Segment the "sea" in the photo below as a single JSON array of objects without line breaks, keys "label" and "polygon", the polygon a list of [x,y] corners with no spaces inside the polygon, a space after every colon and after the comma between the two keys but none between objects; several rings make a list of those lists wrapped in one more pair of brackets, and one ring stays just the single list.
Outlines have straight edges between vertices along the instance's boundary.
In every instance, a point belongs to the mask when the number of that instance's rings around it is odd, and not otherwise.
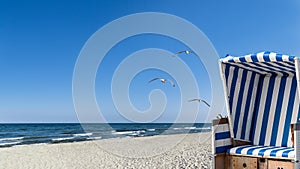
[{"label": "sea", "polygon": [[13,124],[0,124],[0,148],[6,147],[19,146],[34,144],[51,144],[86,141],[105,139],[119,138],[128,137],[149,137],[157,135],[182,134],[188,133],[211,132],[211,123],[116,123],[106,124],[90,123],[86,124],[74,123],[36,123],[17,124]]}]

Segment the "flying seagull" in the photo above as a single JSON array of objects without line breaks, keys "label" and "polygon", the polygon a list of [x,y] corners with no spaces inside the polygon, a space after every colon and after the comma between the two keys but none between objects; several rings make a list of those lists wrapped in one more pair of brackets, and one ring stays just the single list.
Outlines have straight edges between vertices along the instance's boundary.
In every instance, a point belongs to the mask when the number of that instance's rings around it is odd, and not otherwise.
[{"label": "flying seagull", "polygon": [[217,119],[227,118],[229,117],[225,116],[223,118],[222,114],[219,114],[215,117],[217,117]]},{"label": "flying seagull", "polygon": [[220,114],[219,113],[216,117],[218,118],[216,119],[222,119],[224,117]]},{"label": "flying seagull", "polygon": [[166,83],[167,81],[170,82],[170,83],[174,88],[175,86],[174,82],[168,79],[160,78],[155,78],[151,80],[147,83],[150,83],[156,80],[160,80],[162,83]]},{"label": "flying seagull", "polygon": [[175,57],[183,53],[187,54],[187,55],[195,52],[188,50],[183,50],[185,51],[181,51],[173,55]]},{"label": "flying seagull", "polygon": [[205,100],[199,99],[192,99],[188,101],[191,102],[196,101],[205,103],[209,108],[210,106]]}]

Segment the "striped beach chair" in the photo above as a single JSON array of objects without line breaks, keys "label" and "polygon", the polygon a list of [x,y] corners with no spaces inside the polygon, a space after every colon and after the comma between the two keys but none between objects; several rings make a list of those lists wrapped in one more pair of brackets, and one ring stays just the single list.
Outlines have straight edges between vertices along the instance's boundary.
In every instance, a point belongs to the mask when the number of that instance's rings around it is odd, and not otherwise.
[{"label": "striped beach chair", "polygon": [[223,83],[228,117],[220,119],[213,120],[213,142],[214,165],[216,169],[229,168],[263,168],[278,169],[295,168],[299,169],[299,155],[300,149],[298,149],[300,142],[297,145],[300,126],[296,124],[299,120],[300,111],[299,107],[300,75],[300,58],[293,56],[284,55],[271,52],[261,52],[238,57],[228,56],[220,60],[220,70]]}]

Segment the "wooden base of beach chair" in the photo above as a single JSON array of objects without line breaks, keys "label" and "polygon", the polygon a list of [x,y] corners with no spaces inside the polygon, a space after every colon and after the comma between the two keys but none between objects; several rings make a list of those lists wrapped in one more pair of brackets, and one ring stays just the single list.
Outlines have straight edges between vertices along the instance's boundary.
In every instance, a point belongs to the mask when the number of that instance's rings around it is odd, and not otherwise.
[{"label": "wooden base of beach chair", "polygon": [[214,167],[216,169],[228,169],[229,165],[229,157],[224,153],[220,154],[218,154],[215,156]]},{"label": "wooden base of beach chair", "polygon": [[270,169],[274,169],[272,168],[277,169],[294,169],[294,164],[293,162],[285,161],[272,160],[268,160],[268,168]]},{"label": "wooden base of beach chair", "polygon": [[259,158],[258,161],[258,169],[268,169],[268,159],[263,158]]},{"label": "wooden base of beach chair", "polygon": [[235,156],[231,156],[229,157],[230,161],[230,167],[228,168],[233,169],[257,169],[258,167],[258,162],[257,158],[247,157]]},{"label": "wooden base of beach chair", "polygon": [[[223,165],[219,164],[215,164],[215,169],[219,169],[219,168],[223,169],[225,166],[225,169],[294,169],[294,163],[288,160],[282,160],[270,159],[262,158],[248,157],[242,156],[228,155],[223,157],[224,162]],[[221,159],[219,162],[221,163]],[[222,158],[220,157],[219,157],[220,159]]]}]

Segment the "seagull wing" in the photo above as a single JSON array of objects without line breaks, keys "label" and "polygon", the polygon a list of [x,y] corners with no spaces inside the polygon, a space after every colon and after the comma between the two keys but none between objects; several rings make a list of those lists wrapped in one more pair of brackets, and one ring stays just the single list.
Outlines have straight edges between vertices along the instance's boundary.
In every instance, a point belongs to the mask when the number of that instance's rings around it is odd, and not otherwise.
[{"label": "seagull wing", "polygon": [[177,52],[177,53],[172,56],[175,57],[187,51],[185,50],[183,51]]},{"label": "seagull wing", "polygon": [[195,55],[197,54],[193,51],[189,51],[190,53],[191,55],[191,53]]},{"label": "seagull wing", "polygon": [[192,99],[187,102],[189,102],[198,101],[199,103],[200,99]]},{"label": "seagull wing", "polygon": [[155,78],[151,80],[147,83],[150,83],[156,80],[161,79],[159,78]]},{"label": "seagull wing", "polygon": [[187,102],[190,102],[196,101],[200,102],[200,101],[204,103],[209,107],[210,107],[209,103],[204,100],[200,99],[192,99]]},{"label": "seagull wing", "polygon": [[204,100],[200,100],[207,105],[209,108],[210,106],[211,105]]},{"label": "seagull wing", "polygon": [[221,114],[218,114],[217,117],[219,119],[223,118]]},{"label": "seagull wing", "polygon": [[175,83],[172,81],[168,79],[168,80],[173,87],[175,87]]}]

